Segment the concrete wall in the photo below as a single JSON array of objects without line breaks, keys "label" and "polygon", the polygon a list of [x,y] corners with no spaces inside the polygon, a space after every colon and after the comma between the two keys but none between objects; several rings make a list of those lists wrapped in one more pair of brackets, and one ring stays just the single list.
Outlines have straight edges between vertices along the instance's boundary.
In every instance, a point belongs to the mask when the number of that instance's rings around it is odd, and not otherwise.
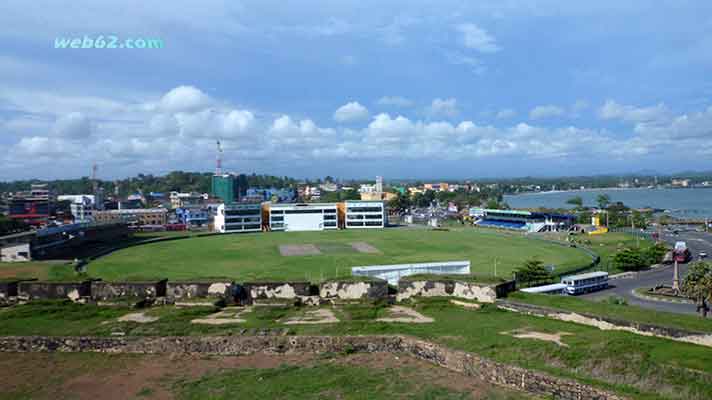
[{"label": "concrete wall", "polygon": [[18,243],[14,244],[1,245],[0,249],[0,262],[22,262],[31,261],[31,251],[29,243]]},{"label": "concrete wall", "polygon": [[234,291],[233,282],[228,281],[218,282],[174,282],[168,281],[166,289],[166,297],[177,299],[208,298],[212,297],[219,298],[225,298],[233,295]]},{"label": "concrete wall", "polygon": [[45,282],[30,281],[26,282],[20,282],[18,286],[18,296],[30,299],[67,299],[76,300],[80,298],[89,296],[91,292],[91,282]]},{"label": "concrete wall", "polygon": [[624,398],[600,389],[571,380],[557,377],[493,361],[471,353],[450,349],[440,345],[408,337],[391,336],[199,336],[192,337],[0,337],[0,352],[92,352],[154,354],[161,353],[171,354],[180,353],[219,355],[246,355],[258,353],[278,354],[333,353],[353,352],[406,354],[482,381],[548,398],[568,400],[620,400]]},{"label": "concrete wall", "polygon": [[495,285],[489,285],[474,283],[448,280],[438,281],[416,281],[400,280],[398,287],[397,301],[401,301],[413,297],[456,297],[486,303],[493,303],[497,297],[497,293]]},{"label": "concrete wall", "polygon": [[[307,282],[254,282],[242,284],[226,281],[171,282],[166,280],[155,282],[111,282],[96,280],[79,283],[75,282],[45,282],[31,281],[23,282],[24,289],[19,290],[19,295],[32,299],[53,299],[73,297],[89,297],[94,300],[103,301],[124,298],[143,298],[166,297],[176,299],[205,298],[231,298],[242,304],[248,304],[254,301],[275,299],[300,301],[304,304],[318,305],[322,300],[372,300],[388,298],[388,282],[376,280],[360,282],[344,281],[325,282],[318,287]],[[398,301],[415,296],[431,297],[440,296],[450,296],[490,303],[514,287],[512,281],[497,286],[455,281],[402,281],[399,285]],[[0,296],[10,291],[7,285],[0,284]],[[17,294],[4,295],[9,297]]]},{"label": "concrete wall", "polygon": [[323,299],[358,300],[370,299],[371,300],[384,299],[388,297],[388,285],[386,281],[347,282],[335,281],[327,282],[321,284],[319,290],[319,296]]},{"label": "concrete wall", "polygon": [[525,313],[526,314],[554,319],[596,327],[602,330],[619,330],[647,336],[654,336],[684,342],[692,343],[704,346],[712,347],[712,333],[695,332],[674,328],[641,323],[584,313],[577,313],[539,306],[508,301],[501,301],[498,305],[499,308],[509,311]]},{"label": "concrete wall", "polygon": [[311,284],[308,282],[260,282],[258,283],[245,283],[242,285],[250,299],[297,299],[303,297],[308,297],[314,295],[311,290]]},{"label": "concrete wall", "polygon": [[103,301],[122,298],[152,298],[160,296],[161,293],[165,294],[166,281],[152,282],[117,282],[91,281],[91,298],[95,300],[101,300]]}]

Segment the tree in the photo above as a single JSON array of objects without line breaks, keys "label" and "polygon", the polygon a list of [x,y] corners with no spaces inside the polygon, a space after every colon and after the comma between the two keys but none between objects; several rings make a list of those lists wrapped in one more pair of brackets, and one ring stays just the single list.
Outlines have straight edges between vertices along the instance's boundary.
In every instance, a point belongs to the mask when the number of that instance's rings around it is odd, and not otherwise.
[{"label": "tree", "polygon": [[617,268],[624,271],[639,271],[647,266],[646,264],[646,260],[641,250],[637,248],[626,248],[615,254],[613,258],[613,265]]},{"label": "tree", "polygon": [[398,192],[397,193],[396,197],[391,200],[388,205],[390,209],[395,211],[399,214],[405,213],[413,205],[408,195]]},{"label": "tree", "polygon": [[606,194],[600,194],[599,196],[598,194],[596,201],[598,205],[599,209],[606,209],[610,203],[611,201],[610,197]]},{"label": "tree", "polygon": [[709,309],[707,305],[712,299],[712,263],[706,262],[697,262],[691,266],[686,277],[683,281],[681,286],[681,290],[684,295],[696,301],[697,305],[697,311],[705,318]]},{"label": "tree", "polygon": [[526,282],[528,286],[534,283],[538,283],[549,282],[552,278],[548,270],[544,266],[542,261],[536,258],[532,258],[524,262],[523,266],[519,268],[515,271],[517,281]]},{"label": "tree", "polygon": [[575,196],[573,197],[568,199],[566,202],[568,204],[574,205],[576,209],[582,209],[583,207],[583,200],[581,196]]},{"label": "tree", "polygon": [[652,265],[661,263],[665,255],[668,251],[668,248],[664,244],[660,243],[656,243],[655,245],[648,248],[643,251],[643,257],[646,265]]}]

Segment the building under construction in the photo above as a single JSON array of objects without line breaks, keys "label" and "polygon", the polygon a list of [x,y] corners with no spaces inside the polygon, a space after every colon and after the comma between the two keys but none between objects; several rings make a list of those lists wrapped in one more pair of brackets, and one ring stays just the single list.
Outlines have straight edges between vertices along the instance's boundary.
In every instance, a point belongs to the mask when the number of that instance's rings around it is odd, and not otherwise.
[{"label": "building under construction", "polygon": [[47,225],[52,214],[55,204],[55,197],[48,188],[46,184],[32,184],[30,191],[13,193],[9,199],[9,218],[22,221],[29,225],[37,227]]}]

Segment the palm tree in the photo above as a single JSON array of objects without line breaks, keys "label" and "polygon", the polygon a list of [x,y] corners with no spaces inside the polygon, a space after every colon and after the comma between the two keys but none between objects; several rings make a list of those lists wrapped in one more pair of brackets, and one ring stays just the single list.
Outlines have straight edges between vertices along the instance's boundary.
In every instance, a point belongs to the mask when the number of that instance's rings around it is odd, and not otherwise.
[{"label": "palm tree", "polygon": [[708,308],[707,302],[712,301],[712,263],[702,262],[696,262],[690,269],[682,284],[682,293],[688,297],[695,300],[697,304],[697,309],[701,314],[703,318],[707,316]]}]

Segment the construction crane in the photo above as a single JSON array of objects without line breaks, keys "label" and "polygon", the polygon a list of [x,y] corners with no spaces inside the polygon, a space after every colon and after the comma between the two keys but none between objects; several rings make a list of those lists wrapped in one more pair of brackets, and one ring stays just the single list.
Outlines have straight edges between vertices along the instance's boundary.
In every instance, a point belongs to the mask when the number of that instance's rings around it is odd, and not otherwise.
[{"label": "construction crane", "polygon": [[220,140],[217,140],[217,145],[216,166],[216,170],[215,175],[222,175],[222,154],[223,152]]},{"label": "construction crane", "polygon": [[93,162],[92,167],[92,172],[91,177],[93,194],[96,196],[98,191],[97,171],[98,169],[96,162]]}]

